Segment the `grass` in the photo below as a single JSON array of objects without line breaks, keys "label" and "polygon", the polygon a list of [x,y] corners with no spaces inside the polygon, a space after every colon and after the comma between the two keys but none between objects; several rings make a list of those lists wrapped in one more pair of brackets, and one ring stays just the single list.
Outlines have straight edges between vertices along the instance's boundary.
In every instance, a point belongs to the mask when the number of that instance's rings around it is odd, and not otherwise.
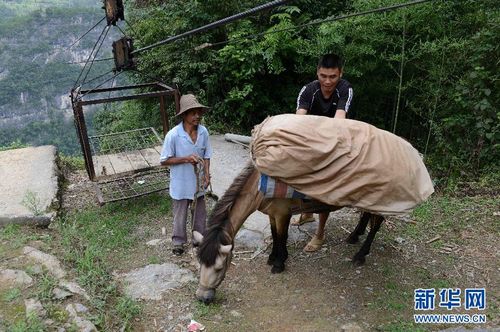
[{"label": "grass", "polygon": [[[35,231],[16,225],[10,225],[0,229],[0,254],[10,253],[12,249],[19,248],[33,240],[41,240],[63,259],[65,266],[70,267],[79,284],[85,288],[91,299],[87,304],[92,314],[91,320],[100,331],[133,330],[132,322],[144,312],[141,304],[124,295],[112,275],[113,270],[122,268],[131,253],[142,249],[142,244],[146,242],[154,232],[154,227],[147,227],[162,221],[170,212],[170,201],[162,194],[153,194],[136,199],[109,204],[102,207],[92,207],[81,211],[62,214],[54,224],[50,232]],[[425,246],[431,250],[437,250],[445,243],[456,242],[461,231],[480,225],[481,231],[499,232],[499,223],[494,219],[493,212],[498,212],[499,199],[475,197],[464,198],[436,195],[418,207],[412,215],[417,224],[406,224],[398,230],[400,236],[422,242],[440,234],[441,240]],[[416,266],[412,269],[411,282],[399,282],[399,266],[392,263],[378,266],[384,278],[379,289],[374,291],[377,299],[369,304],[370,311],[384,317],[377,329],[383,331],[425,331],[424,327],[412,323],[413,290],[418,287],[439,289],[457,286],[454,280],[447,279],[437,271]],[[30,292],[41,300],[51,319],[59,324],[67,322],[68,314],[51,295],[57,281],[45,272],[34,276],[36,284]],[[223,322],[229,319],[222,304],[224,295],[218,290],[215,303],[206,305],[197,301],[193,303],[193,318],[201,321],[220,314]],[[43,324],[35,318],[24,318],[24,313],[17,315],[23,319],[10,320],[9,331],[43,331]],[[11,305],[20,303],[25,292],[18,289],[2,291],[2,302]],[[152,252],[143,256],[149,265],[163,262],[161,254]],[[448,257],[437,258],[452,266],[453,261]],[[286,281],[287,274],[281,276]]]},{"label": "grass", "polygon": [[37,284],[38,291],[37,292],[37,296],[40,301],[50,301],[52,297],[54,288],[57,286],[58,282],[54,277],[47,273],[43,273],[40,279]]},{"label": "grass", "polygon": [[[213,303],[209,305],[207,305],[201,302],[197,301],[195,303],[195,307],[193,315],[195,319],[199,319],[207,317],[211,317],[221,312],[221,305],[218,303]],[[218,291],[216,294],[216,298],[220,296]]]},{"label": "grass", "polygon": [[26,191],[22,201],[21,204],[33,213],[34,216],[41,216],[44,212],[44,210],[42,210],[41,202],[38,194],[29,190],[27,191]]},{"label": "grass", "polygon": [[449,237],[469,227],[474,227],[480,224],[484,224],[485,228],[494,232],[500,232],[500,224],[493,222],[493,213],[497,212],[500,201],[498,198],[490,197],[456,197],[441,195],[437,195],[416,208],[411,216],[416,220],[416,224],[405,225],[405,235],[413,239],[429,240],[430,234],[441,235],[445,234]]},{"label": "grass", "polygon": [[160,257],[156,256],[152,256],[148,257],[148,264],[160,264],[162,263],[162,259]]},{"label": "grass", "polygon": [[30,314],[27,318],[18,321],[12,326],[7,330],[10,332],[41,332],[46,331],[46,327],[42,320],[34,314]]},{"label": "grass", "polygon": [[139,315],[142,311],[142,307],[134,300],[127,296],[123,296],[118,299],[115,309],[118,315],[126,328],[127,328],[129,322],[135,317]]},{"label": "grass", "polygon": [[[141,306],[133,300],[121,294],[117,284],[112,277],[113,262],[125,259],[129,249],[133,248],[138,242],[144,240],[135,231],[144,223],[161,219],[169,213],[170,207],[169,200],[158,193],[133,200],[108,204],[100,208],[90,208],[84,211],[65,215],[58,221],[56,226],[60,234],[64,259],[67,264],[74,266],[79,282],[87,291],[92,298],[91,302],[97,313],[93,320],[100,330],[114,330],[124,327],[128,331],[131,327],[129,322],[141,312]],[[148,260],[156,263],[160,261],[160,257],[152,256]]]},{"label": "grass", "polygon": [[69,156],[61,154],[60,153],[58,163],[61,168],[68,171],[84,170],[85,168],[85,162],[83,158],[84,157],[74,156]]},{"label": "grass", "polygon": [[3,294],[3,298],[2,298],[4,302],[11,302],[17,299],[21,296],[22,293],[20,289],[18,288],[12,288],[8,290]]},{"label": "grass", "polygon": [[[22,226],[15,224],[10,224],[0,229],[0,239],[1,241],[9,244],[5,246],[11,249],[17,249],[25,245],[29,242],[35,240],[46,240],[51,238],[47,235],[39,235],[33,232],[28,233],[24,232]],[[0,242],[0,248],[4,246]],[[5,248],[1,251],[6,250]]]},{"label": "grass", "polygon": [[[132,329],[130,322],[141,313],[141,305],[132,299],[122,294],[111,273],[114,260],[120,261],[138,242],[145,239],[135,231],[143,224],[163,219],[170,212],[170,201],[163,196],[157,194],[129,201],[110,204],[100,208],[96,207],[73,213],[62,214],[53,225],[55,231],[44,235],[31,229],[17,225],[9,225],[0,229],[0,251],[8,253],[27,244],[34,240],[42,240],[51,244],[51,249],[61,252],[65,265],[73,267],[79,284],[84,287],[91,298],[90,305],[93,315],[91,319],[99,330],[117,330],[124,327],[127,332]],[[40,300],[52,320],[62,323],[68,320],[66,311],[60,307],[57,301],[52,299],[54,289],[59,282],[48,273],[44,272],[36,277],[36,285],[30,292]],[[9,316],[9,331],[43,331],[44,327],[34,318],[15,319]],[[3,302],[17,301],[23,295],[19,289],[12,289],[2,293]],[[160,262],[160,257],[150,256],[149,260],[156,263]]]}]

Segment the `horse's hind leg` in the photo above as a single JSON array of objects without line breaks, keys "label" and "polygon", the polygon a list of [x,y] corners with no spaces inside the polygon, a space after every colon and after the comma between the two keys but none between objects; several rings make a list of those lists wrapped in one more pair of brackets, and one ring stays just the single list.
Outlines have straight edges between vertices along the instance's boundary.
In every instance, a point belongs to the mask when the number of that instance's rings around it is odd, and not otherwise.
[{"label": "horse's hind leg", "polygon": [[271,252],[268,258],[267,264],[269,265],[273,265],[276,255],[277,247],[276,245],[277,241],[277,237],[276,222],[274,218],[270,216],[269,217],[270,225],[273,243]]},{"label": "horse's hind leg", "polygon": [[288,252],[286,247],[288,235],[288,228],[291,215],[287,216],[279,216],[276,218],[270,217],[271,225],[271,230],[273,238],[273,246],[271,254],[269,255],[268,264],[272,266],[271,273],[280,273],[284,271],[285,267],[285,262],[288,257]]},{"label": "horse's hind leg", "polygon": [[376,234],[380,228],[384,220],[385,220],[383,216],[375,215],[368,212],[370,223],[370,230],[365,241],[364,242],[361,248],[355,255],[353,258],[353,263],[356,265],[361,265],[365,263],[365,256],[369,254],[371,246]]},{"label": "horse's hind leg", "polygon": [[346,240],[346,242],[350,244],[354,244],[358,242],[359,238],[359,236],[364,234],[367,226],[368,222],[370,219],[371,214],[367,212],[363,212],[357,225],[354,231],[350,234]]}]

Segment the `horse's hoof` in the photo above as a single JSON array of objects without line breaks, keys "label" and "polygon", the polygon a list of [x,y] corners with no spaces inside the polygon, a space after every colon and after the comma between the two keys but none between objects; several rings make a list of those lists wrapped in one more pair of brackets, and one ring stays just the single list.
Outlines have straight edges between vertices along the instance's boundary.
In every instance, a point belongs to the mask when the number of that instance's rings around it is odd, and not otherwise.
[{"label": "horse's hoof", "polygon": [[275,258],[270,256],[269,257],[267,261],[267,264],[270,265],[274,265],[274,262]]},{"label": "horse's hoof", "polygon": [[354,235],[350,235],[346,240],[347,243],[350,244],[356,244],[358,242],[359,238],[358,236]]},{"label": "horse's hoof", "polygon": [[364,264],[366,260],[364,255],[355,255],[352,260],[353,264],[356,266],[360,266],[364,265]]},{"label": "horse's hoof", "polygon": [[284,271],[285,267],[284,265],[273,265],[272,270],[271,268],[271,273],[274,274],[280,273]]}]

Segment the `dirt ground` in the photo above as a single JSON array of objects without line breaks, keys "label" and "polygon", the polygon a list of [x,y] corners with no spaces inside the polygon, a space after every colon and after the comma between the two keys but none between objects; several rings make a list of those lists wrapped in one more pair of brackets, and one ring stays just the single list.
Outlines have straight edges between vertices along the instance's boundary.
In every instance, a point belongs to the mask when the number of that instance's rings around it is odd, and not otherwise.
[{"label": "dirt ground", "polygon": [[[499,289],[498,216],[494,215],[464,227],[457,231],[428,228],[422,237],[418,232],[416,239],[413,229],[415,222],[410,218],[393,218],[384,223],[373,244],[371,253],[363,267],[354,267],[350,260],[361,244],[349,245],[343,241],[355,226],[360,213],[352,209],[345,209],[331,214],[327,227],[327,242],[320,251],[312,254],[301,252],[306,241],[288,242],[289,254],[285,272],[272,275],[266,261],[271,248],[259,254],[236,245],[233,263],[217,293],[215,303],[207,306],[196,301],[194,295],[197,285],[193,283],[164,295],[162,301],[142,301],[143,313],[135,319],[133,331],[185,331],[190,318],[204,324],[207,331],[433,331],[463,326],[468,329],[479,328],[494,328],[500,326],[498,301]],[[465,312],[463,308],[450,311],[441,308],[432,313],[484,313],[487,317],[487,324],[413,324],[414,306],[414,289],[419,288],[465,288],[467,287],[485,287],[487,294],[487,310],[479,312]],[[146,265],[147,257],[155,254],[164,262],[172,262],[198,273],[194,249],[179,257],[172,255],[169,242],[144,252],[144,245],[139,245],[126,255],[128,259],[109,263],[118,273]],[[80,209],[96,203],[91,186],[82,172],[69,174],[69,187],[64,191],[64,209]],[[171,223],[169,218],[145,224],[138,232],[161,234],[161,227],[166,227],[170,235]]]}]

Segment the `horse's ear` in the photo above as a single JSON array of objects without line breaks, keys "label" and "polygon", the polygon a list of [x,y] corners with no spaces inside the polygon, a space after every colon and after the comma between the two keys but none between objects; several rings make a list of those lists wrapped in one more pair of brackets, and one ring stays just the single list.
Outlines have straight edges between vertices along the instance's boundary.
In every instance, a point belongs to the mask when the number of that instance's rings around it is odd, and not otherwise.
[{"label": "horse's ear", "polygon": [[202,243],[203,239],[204,238],[202,234],[197,231],[193,231],[193,234],[194,242],[198,244],[198,245]]},{"label": "horse's ear", "polygon": [[225,254],[225,255],[229,254],[232,249],[232,245],[231,244],[229,245],[221,245],[220,248],[220,252],[221,254]]}]

